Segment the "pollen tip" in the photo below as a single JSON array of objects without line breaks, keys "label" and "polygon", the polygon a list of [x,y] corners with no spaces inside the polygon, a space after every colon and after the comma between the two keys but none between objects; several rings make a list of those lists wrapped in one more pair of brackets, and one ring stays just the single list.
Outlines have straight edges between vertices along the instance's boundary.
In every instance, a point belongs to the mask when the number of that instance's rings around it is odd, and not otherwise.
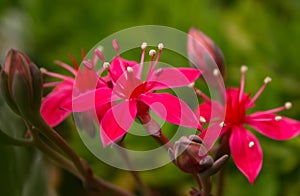
[{"label": "pollen tip", "polygon": [[103,64],[103,68],[106,69],[108,69],[110,67],[110,63],[108,62],[104,62]]},{"label": "pollen tip", "polygon": [[264,80],[265,85],[266,84],[272,81],[272,78],[270,77],[266,77]]},{"label": "pollen tip", "polygon": [[206,119],[202,116],[200,116],[199,121],[202,123],[206,123]]},{"label": "pollen tip", "polygon": [[132,73],[133,72],[133,68],[128,66],[126,69],[127,69],[127,72]]},{"label": "pollen tip", "polygon": [[218,125],[222,128],[226,126],[225,122],[222,122]]},{"label": "pollen tip", "polygon": [[100,45],[94,50],[99,50],[101,53],[104,49],[104,47]]},{"label": "pollen tip", "polygon": [[220,74],[220,72],[218,68],[215,68],[213,71],[213,75],[215,76],[219,76]]},{"label": "pollen tip", "polygon": [[149,52],[149,56],[153,57],[154,56],[156,55],[156,51],[153,49],[152,48]]},{"label": "pollen tip", "polygon": [[41,73],[46,73],[48,71],[44,68],[40,68]]},{"label": "pollen tip", "polygon": [[242,65],[240,71],[241,69],[241,73],[246,73],[248,71],[248,67],[246,65]]},{"label": "pollen tip", "polygon": [[292,107],[292,103],[290,102],[286,102],[284,106],[286,109],[291,109]]},{"label": "pollen tip", "polygon": [[158,49],[161,50],[165,47],[164,46],[163,43],[159,43],[158,45]]},{"label": "pollen tip", "polygon": [[186,87],[193,88],[195,86],[195,82],[193,82],[191,83]]},{"label": "pollen tip", "polygon": [[144,41],[141,45],[141,49],[144,50],[146,49],[147,45],[146,41],[145,43]]},{"label": "pollen tip", "polygon": [[275,121],[279,121],[283,119],[282,118],[281,116],[275,116]]},{"label": "pollen tip", "polygon": [[250,141],[248,145],[249,147],[250,148],[251,148],[256,144],[252,141]]}]

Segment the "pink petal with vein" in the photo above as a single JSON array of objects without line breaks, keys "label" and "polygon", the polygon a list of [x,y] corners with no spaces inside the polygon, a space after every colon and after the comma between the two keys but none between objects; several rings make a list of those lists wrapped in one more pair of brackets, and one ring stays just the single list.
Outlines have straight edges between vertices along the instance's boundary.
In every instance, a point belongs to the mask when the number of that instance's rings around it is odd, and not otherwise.
[{"label": "pink petal with vein", "polygon": [[230,149],[232,156],[234,162],[238,168],[247,178],[251,184],[253,184],[260,171],[262,167],[263,155],[261,147],[258,140],[257,139],[252,133],[241,126],[236,126],[232,128],[232,131],[229,142]]}]

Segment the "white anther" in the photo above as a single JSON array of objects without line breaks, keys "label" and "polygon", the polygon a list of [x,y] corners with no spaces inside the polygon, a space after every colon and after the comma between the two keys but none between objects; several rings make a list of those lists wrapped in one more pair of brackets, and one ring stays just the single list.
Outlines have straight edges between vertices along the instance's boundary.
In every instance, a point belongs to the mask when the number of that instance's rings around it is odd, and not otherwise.
[{"label": "white anther", "polygon": [[247,72],[248,68],[246,65],[242,65],[240,71],[241,69],[241,73],[243,73]]},{"label": "white anther", "polygon": [[48,71],[44,68],[40,68],[41,73],[46,73]]},{"label": "white anther", "polygon": [[264,80],[265,85],[266,84],[272,81],[272,78],[270,77],[266,77]]},{"label": "white anther", "polygon": [[292,103],[290,102],[286,102],[284,106],[286,109],[291,109],[292,107]]},{"label": "white anther", "polygon": [[141,49],[144,50],[146,49],[147,45],[146,41],[145,43],[144,41],[141,45]]},{"label": "white anther", "polygon": [[187,87],[192,88],[194,87],[195,83],[196,82],[194,82],[190,83]]},{"label": "white anther", "polygon": [[250,148],[251,148],[256,144],[252,141],[250,141],[248,145],[249,147]]},{"label": "white anther", "polygon": [[164,46],[163,43],[159,43],[158,45],[158,49],[161,50],[165,47]]},{"label": "white anther", "polygon": [[225,125],[226,127],[225,122],[222,122],[218,125],[222,128],[225,127]]},{"label": "white anther", "polygon": [[215,76],[219,76],[220,74],[220,73],[219,69],[215,68],[213,71],[213,75]]},{"label": "white anther", "polygon": [[149,51],[149,56],[153,57],[154,56],[156,55],[156,51],[152,49],[152,50]]},{"label": "white anther", "polygon": [[275,116],[275,121],[279,121],[283,119],[282,118],[281,116]]},{"label": "white anther", "polygon": [[200,116],[199,121],[202,123],[206,123],[206,119],[202,116]]},{"label": "white anther", "polygon": [[110,63],[108,62],[104,62],[103,64],[103,68],[106,69],[108,69],[110,67]]},{"label": "white anther", "polygon": [[127,68],[127,72],[132,73],[133,72],[133,68],[128,66]]},{"label": "white anther", "polygon": [[102,52],[104,50],[103,45],[102,47],[101,45],[97,47],[98,50]]}]

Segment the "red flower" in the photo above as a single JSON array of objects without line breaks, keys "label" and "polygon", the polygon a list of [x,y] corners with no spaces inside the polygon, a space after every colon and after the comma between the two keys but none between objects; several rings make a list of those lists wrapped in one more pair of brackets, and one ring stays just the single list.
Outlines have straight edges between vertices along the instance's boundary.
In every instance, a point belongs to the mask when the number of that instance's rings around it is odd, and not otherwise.
[{"label": "red flower", "polygon": [[220,115],[225,112],[225,121],[221,121],[213,119],[213,125],[217,130],[219,124],[222,128],[221,135],[229,134],[229,145],[233,160],[239,169],[248,179],[250,183],[253,183],[260,171],[262,166],[263,155],[261,147],[255,135],[243,126],[245,125],[249,125],[260,133],[270,138],[277,140],[285,140],[298,136],[300,131],[300,122],[286,117],[281,116],[276,113],[285,109],[290,109],[292,105],[289,101],[283,106],[266,111],[255,112],[251,114],[247,114],[247,110],[254,107],[254,103],[263,91],[268,83],[272,80],[268,76],[264,81],[263,85],[255,95],[251,99],[249,94],[244,93],[244,79],[247,68],[246,66],[242,66],[241,70],[242,74],[240,88],[230,88],[226,90],[226,105],[221,105],[221,104],[208,99],[206,99],[204,103],[199,105],[196,112],[202,120],[210,121],[211,108],[212,104],[216,104],[220,111]]},{"label": "red flower", "polygon": [[[149,108],[153,110],[159,117],[171,123],[193,128],[199,128],[199,121],[187,104],[180,99],[168,93],[155,93],[156,90],[187,86],[195,81],[199,77],[201,72],[199,70],[190,68],[161,68],[156,70],[161,53],[163,49],[163,45],[159,43],[158,47],[159,51],[155,60],[156,50],[150,50],[148,54],[152,57],[148,69],[148,73],[144,81],[142,78],[142,73],[144,66],[144,59],[146,51],[146,43],[142,43],[142,55],[140,63],[126,60],[121,58],[118,50],[119,48],[115,39],[113,45],[119,55],[110,62],[112,63],[104,62],[103,67],[107,69],[108,75],[105,86],[98,87],[94,90],[88,92],[75,97],[72,101],[72,111],[78,112],[85,111],[96,108],[100,109],[104,107],[99,118],[99,123],[101,127],[100,135],[103,145],[106,146],[124,136],[131,126],[137,116],[141,116],[148,112]],[[95,54],[102,60],[104,59],[102,53],[95,51]],[[84,65],[89,65],[90,61],[84,61]],[[99,80],[104,80],[101,76]],[[65,107],[70,108],[70,104]],[[106,107],[108,103],[111,107]]]}]

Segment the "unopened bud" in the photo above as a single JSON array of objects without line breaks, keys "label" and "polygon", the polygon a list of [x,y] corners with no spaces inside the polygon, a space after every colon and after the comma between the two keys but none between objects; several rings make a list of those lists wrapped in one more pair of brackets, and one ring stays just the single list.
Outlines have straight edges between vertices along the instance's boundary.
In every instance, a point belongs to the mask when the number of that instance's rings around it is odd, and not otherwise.
[{"label": "unopened bud", "polygon": [[209,55],[210,56],[212,60],[214,60],[220,71],[220,72],[224,78],[225,72],[225,62],[224,57],[221,50],[220,49],[212,40],[201,31],[195,28],[191,28],[189,31],[188,35],[187,50],[188,55],[191,59],[195,59],[195,62],[191,62],[196,65],[195,66],[203,71],[208,72],[209,72],[210,69],[209,69],[204,57]]},{"label": "unopened bud", "polygon": [[212,166],[214,161],[213,161],[212,157],[207,154],[208,153],[206,148],[201,139],[199,136],[193,135],[188,138],[184,136],[179,139],[179,140],[175,142],[174,148],[174,152],[170,150],[169,149],[169,154],[173,153],[173,155],[174,156],[169,156],[174,159],[174,162],[178,168],[187,173],[195,173],[202,172],[206,170]]},{"label": "unopened bud", "polygon": [[14,112],[20,115],[25,119],[31,121],[35,119],[34,116],[38,114],[40,109],[42,93],[42,75],[40,70],[30,60],[25,54],[19,51],[13,49],[9,51],[5,61],[5,65],[4,70],[1,71],[1,90],[4,97],[6,101],[11,108]]}]

